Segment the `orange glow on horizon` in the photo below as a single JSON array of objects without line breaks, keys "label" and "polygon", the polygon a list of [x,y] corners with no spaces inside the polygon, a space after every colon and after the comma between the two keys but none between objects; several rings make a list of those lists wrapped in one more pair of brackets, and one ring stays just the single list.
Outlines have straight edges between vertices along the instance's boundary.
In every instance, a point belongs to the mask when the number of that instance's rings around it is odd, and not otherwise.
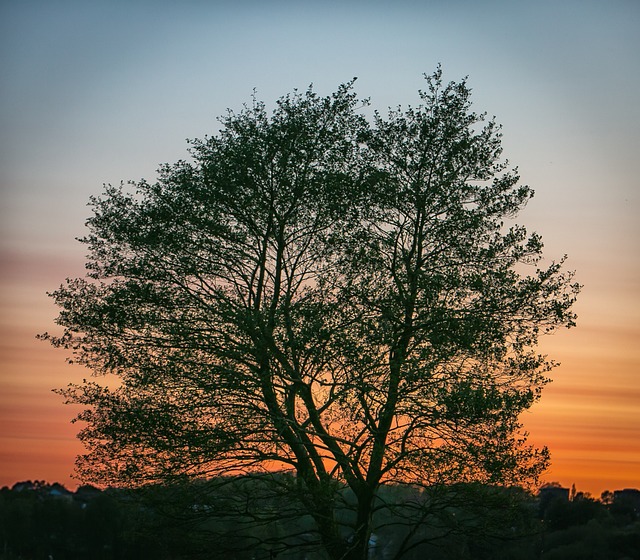
[{"label": "orange glow on horizon", "polygon": [[[599,497],[602,491],[640,486],[638,467],[640,459],[640,429],[637,413],[640,390],[628,384],[629,372],[635,363],[632,356],[623,357],[619,349],[616,360],[609,360],[610,371],[606,387],[602,387],[601,362],[574,350],[591,337],[587,328],[579,338],[580,329],[575,329],[544,342],[543,347],[551,356],[564,355],[563,364],[552,372],[553,382],[546,387],[539,403],[521,416],[524,427],[530,434],[531,444],[549,447],[552,459],[551,468],[543,475],[543,481],[558,481],[564,486],[576,485],[577,489]],[[75,436],[81,426],[69,423],[80,408],[62,405],[62,397],[51,392],[51,388],[63,386],[72,381],[78,382],[90,373],[78,366],[70,366],[64,362],[64,353],[32,338],[29,348],[5,347],[3,357],[13,374],[3,378],[6,388],[0,397],[0,423],[3,427],[0,437],[0,486],[11,485],[20,480],[37,479],[59,482],[72,489],[82,482],[72,478],[74,457],[84,449]],[[31,357],[27,365],[20,357],[25,355]],[[27,386],[22,382],[26,376],[30,381]]]},{"label": "orange glow on horizon", "polygon": [[[542,339],[540,350],[563,363],[551,372],[552,382],[543,391],[541,400],[520,417],[533,445],[549,447],[552,460],[551,467],[543,477],[543,481],[557,481],[567,487],[575,482],[577,488],[598,497],[602,491],[640,486],[640,421],[638,410],[640,391],[634,376],[640,366],[636,341],[640,340],[640,329],[625,325],[611,327],[587,315],[577,327]],[[3,302],[4,312],[0,329],[0,356],[3,366],[3,390],[0,394],[0,486],[11,485],[21,480],[36,479],[59,482],[72,489],[82,482],[72,478],[74,458],[84,449],[75,436],[81,426],[69,423],[80,408],[63,405],[63,398],[50,390],[89,377],[90,372],[79,366],[69,366],[64,360],[66,353],[34,338],[36,332],[57,329],[52,323],[56,311],[43,293],[51,287],[48,280],[40,280],[34,285],[12,283],[13,299],[5,297]],[[30,293],[32,304],[19,308],[14,302]],[[48,276],[60,274],[59,264]]]},{"label": "orange glow on horizon", "polygon": [[605,490],[614,490],[630,487],[640,488],[640,418],[639,414],[640,390],[635,379],[635,372],[640,368],[640,358],[637,344],[640,339],[640,327],[610,326],[595,323],[595,318],[588,315],[581,321],[579,316],[578,328],[560,332],[541,341],[541,349],[551,357],[561,360],[561,365],[551,372],[552,382],[544,389],[539,403],[520,417],[532,443],[547,446],[551,453],[551,466],[543,476],[544,482],[557,481],[567,488],[575,483],[577,489],[598,497]]}]

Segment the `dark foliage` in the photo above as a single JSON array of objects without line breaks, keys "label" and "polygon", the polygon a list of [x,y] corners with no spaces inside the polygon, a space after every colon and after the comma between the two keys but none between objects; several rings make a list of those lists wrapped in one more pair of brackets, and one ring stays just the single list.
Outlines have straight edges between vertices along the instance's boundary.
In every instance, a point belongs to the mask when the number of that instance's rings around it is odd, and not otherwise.
[{"label": "dark foliage", "polygon": [[[87,407],[77,419],[85,423],[79,436],[89,450],[77,463],[82,480],[131,487],[201,478],[223,481],[245,474],[256,486],[228,498],[226,518],[236,517],[230,542],[244,542],[246,520],[268,524],[262,503],[286,504],[287,517],[311,522],[299,547],[321,546],[332,559],[363,560],[378,517],[404,518],[407,523],[399,557],[438,537],[439,520],[473,484],[510,486],[534,483],[548,461],[548,450],[531,447],[518,417],[538,399],[554,363],[536,351],[540,335],[575,325],[572,307],[579,289],[561,261],[542,263],[542,238],[512,221],[534,193],[502,157],[500,126],[471,110],[470,91],[465,81],[445,84],[438,68],[419,95],[419,105],[366,119],[349,82],[324,99],[310,90],[281,97],[271,115],[258,100],[237,114],[229,112],[216,136],[192,143],[193,161],[162,166],[158,181],[106,187],[103,196],[92,198],[93,215],[87,220],[88,278],[71,279],[52,295],[61,309],[57,323],[65,329],[60,336],[43,335],[97,375],[115,375],[118,379],[109,387],[93,380],[61,391],[69,401]],[[422,499],[395,501],[386,493],[390,483],[424,490]],[[288,547],[303,529],[279,524],[277,538]],[[276,469],[290,472],[290,481],[267,474]],[[435,497],[433,488],[447,488]]]},{"label": "dark foliage", "polygon": [[[313,539],[313,518],[303,513],[296,517],[293,506],[276,498],[265,498],[273,486],[257,479],[228,479],[171,486],[155,486],[131,491],[84,489],[62,495],[51,493],[52,486],[43,483],[0,489],[0,559],[5,560],[208,560],[327,559],[326,554]],[[430,490],[431,516],[418,521],[419,530],[424,533],[419,546],[406,551],[404,557],[410,560],[610,560],[636,560],[640,558],[640,519],[630,521],[615,514],[613,506],[586,498],[549,505],[540,520],[537,499],[516,487],[508,490],[478,485]],[[369,560],[392,559],[406,537],[409,526],[405,518],[422,511],[411,508],[415,500],[424,499],[423,490],[401,486],[383,487],[378,500],[404,503],[404,507],[393,512],[381,510],[374,520],[373,538],[369,550]],[[225,516],[225,510],[241,501],[247,505],[245,518]],[[349,516],[348,509],[343,509],[338,516]],[[345,502],[354,498],[343,494]]]}]

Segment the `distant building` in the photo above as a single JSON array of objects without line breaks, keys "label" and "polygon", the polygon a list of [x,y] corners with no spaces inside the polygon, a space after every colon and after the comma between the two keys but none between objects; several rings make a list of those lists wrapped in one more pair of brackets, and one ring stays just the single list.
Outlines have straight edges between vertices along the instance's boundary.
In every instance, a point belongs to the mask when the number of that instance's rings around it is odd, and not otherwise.
[{"label": "distant building", "polygon": [[30,491],[39,492],[50,487],[45,481],[34,480],[36,481],[27,480],[27,481],[18,482],[13,485],[11,489],[12,491],[19,492]]},{"label": "distant building", "polygon": [[613,496],[613,505],[627,505],[632,507],[636,515],[640,515],[640,490],[633,488],[626,488],[628,489],[618,490],[614,491]]},{"label": "distant building", "polygon": [[24,481],[22,482],[18,482],[13,485],[11,489],[11,491],[16,492],[20,492],[32,490],[34,489],[34,484],[30,481]]},{"label": "distant building", "polygon": [[38,497],[43,498],[47,497],[52,498],[65,500],[69,501],[73,499],[73,493],[65,488],[62,484],[57,483],[49,484],[44,481],[33,481],[32,480],[15,483],[11,489],[14,492],[34,492]]},{"label": "distant building", "polygon": [[56,482],[51,485],[47,488],[47,492],[50,497],[63,500],[70,501],[73,499],[73,493],[65,488],[64,486]]}]

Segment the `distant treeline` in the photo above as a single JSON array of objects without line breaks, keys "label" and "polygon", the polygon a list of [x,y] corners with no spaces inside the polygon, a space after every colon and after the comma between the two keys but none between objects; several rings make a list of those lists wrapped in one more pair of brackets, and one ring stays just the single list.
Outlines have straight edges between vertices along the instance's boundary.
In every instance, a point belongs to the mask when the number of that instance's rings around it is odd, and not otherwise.
[{"label": "distant treeline", "polygon": [[[232,479],[150,487],[134,490],[111,489],[101,490],[91,486],[82,486],[70,493],[62,485],[28,481],[0,489],[0,557],[4,560],[77,560],[286,559],[322,560],[324,556],[314,544],[313,520],[295,512],[288,503],[262,494],[260,480]],[[380,507],[370,545],[370,560],[393,559],[399,542],[412,536],[418,544],[401,558],[408,560],[485,560],[551,560],[594,559],[628,560],[640,559],[640,520],[638,504],[630,495],[605,493],[600,501],[574,490],[570,495],[551,491],[535,496],[521,489],[466,485],[433,492],[429,502],[447,504],[433,510],[425,520],[420,535],[408,535],[410,508]],[[396,485],[382,487],[379,503],[412,503],[418,489]],[[238,503],[247,503],[244,515],[238,516]],[[344,504],[348,504],[349,496],[343,495]]]}]

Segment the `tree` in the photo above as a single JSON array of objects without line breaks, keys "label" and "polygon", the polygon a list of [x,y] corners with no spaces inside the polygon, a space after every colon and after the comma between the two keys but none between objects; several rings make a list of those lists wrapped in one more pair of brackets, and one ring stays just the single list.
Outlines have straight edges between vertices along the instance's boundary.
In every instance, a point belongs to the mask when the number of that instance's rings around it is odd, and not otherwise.
[{"label": "tree", "polygon": [[[79,476],[91,482],[132,485],[199,477],[220,480],[286,471],[296,476],[272,476],[274,491],[290,493],[289,505],[312,518],[314,536],[330,558],[365,558],[378,509],[399,512],[401,505],[377,500],[382,483],[414,484],[416,497],[402,516],[414,524],[397,552],[416,546],[420,526],[436,508],[434,494],[417,492],[452,483],[520,484],[535,480],[548,462],[547,450],[529,447],[517,416],[537,400],[554,363],[535,352],[540,334],[575,325],[571,308],[579,289],[561,260],[541,267],[542,239],[512,221],[534,193],[501,158],[501,133],[495,122],[471,111],[470,90],[465,81],[444,84],[440,69],[429,77],[418,106],[366,119],[350,82],[328,97],[297,91],[280,99],[271,115],[259,100],[221,119],[221,130],[215,136],[191,143],[191,160],[161,167],[157,181],[106,187],[103,196],[93,198],[85,243],[89,249],[87,278],[70,280],[52,295],[61,310],[57,323],[65,328],[62,336],[43,335],[56,346],[73,350],[74,359],[99,375],[116,375],[120,382],[111,388],[92,380],[61,391],[70,402],[88,406],[77,418],[87,424],[78,435],[89,451],[77,461]],[[254,510],[254,521],[267,513]]]}]

